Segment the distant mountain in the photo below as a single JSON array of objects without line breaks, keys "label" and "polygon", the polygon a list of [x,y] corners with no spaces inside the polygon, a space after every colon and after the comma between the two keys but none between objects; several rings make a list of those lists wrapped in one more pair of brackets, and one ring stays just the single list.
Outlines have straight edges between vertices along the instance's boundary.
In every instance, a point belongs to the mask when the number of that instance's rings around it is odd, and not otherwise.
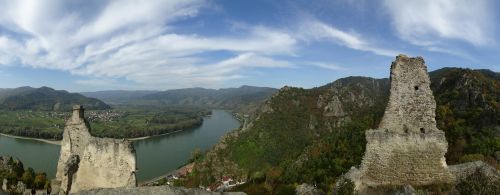
[{"label": "distant mountain", "polygon": [[36,88],[28,87],[19,87],[21,88],[7,89],[0,89],[0,109],[17,110],[25,109],[42,110],[70,110],[73,104],[81,104],[86,108],[91,110],[98,109],[108,109],[111,107],[100,100],[93,98],[89,98],[77,93],[72,93],[62,90],[57,90],[47,87]]},{"label": "distant mountain", "polygon": [[193,88],[169,90],[144,96],[130,102],[131,104],[138,105],[151,105],[174,106],[189,106],[213,108],[230,109],[242,111],[248,111],[256,108],[264,101],[277,91],[277,89],[265,87],[244,86],[237,88],[213,89],[197,88]]},{"label": "distant mountain", "polygon": [[108,91],[86,92],[80,92],[80,94],[84,95],[84,96],[92,98],[96,98],[103,101],[108,104],[124,104],[131,101],[139,98],[144,96],[160,92],[161,91],[140,90],[135,91],[119,90],[108,90]]},{"label": "distant mountain", "polygon": [[[306,89],[291,87],[283,87],[260,107],[254,120],[239,130],[234,131],[227,135],[195,165],[195,172],[184,182],[193,186],[208,186],[219,181],[222,176],[230,176],[234,179],[252,181],[235,190],[262,194],[271,193],[302,183],[314,184],[326,192],[330,190],[340,175],[347,172],[352,166],[359,165],[365,149],[365,130],[378,127],[388,100],[390,83],[388,79],[376,79],[364,77],[346,77],[321,87]],[[438,128],[445,132],[449,147],[446,156],[447,164],[454,164],[471,161],[482,160],[491,164],[500,164],[498,160],[500,137],[500,88],[499,73],[486,70],[475,70],[456,68],[443,68],[429,73],[431,80],[431,87],[437,103],[436,118]]]}]

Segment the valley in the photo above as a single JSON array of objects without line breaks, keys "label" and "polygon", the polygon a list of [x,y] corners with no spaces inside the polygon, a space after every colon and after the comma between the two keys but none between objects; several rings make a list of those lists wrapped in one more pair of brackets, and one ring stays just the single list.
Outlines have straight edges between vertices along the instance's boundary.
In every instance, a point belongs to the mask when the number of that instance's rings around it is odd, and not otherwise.
[{"label": "valley", "polygon": [[[115,109],[111,110],[99,110],[89,111],[89,119],[92,123],[92,133],[97,136],[103,137],[124,138],[135,138],[158,135],[196,127],[202,124],[203,117],[210,114],[209,110],[203,109],[150,109],[146,110],[140,109]],[[0,113],[0,133],[26,137],[39,138],[51,140],[61,140],[65,121],[70,116],[69,112],[25,110],[14,111],[2,110]]]},{"label": "valley", "polygon": [[[169,134],[151,137],[146,139],[140,139],[133,141],[137,155],[137,161],[138,169],[137,178],[139,182],[143,182],[170,172],[185,164],[189,159],[192,152],[196,150],[206,151],[210,149],[224,134],[240,127],[240,123],[228,112],[221,110],[212,110],[211,116],[205,116],[201,125],[187,130]],[[12,156],[19,159],[24,163],[25,167],[31,167],[37,172],[46,172],[48,179],[53,179],[55,175],[60,146],[35,140],[13,138],[0,135],[0,156],[5,155]]]},{"label": "valley", "polygon": [[[211,186],[221,182],[217,179],[222,175],[237,181],[247,181],[229,190],[246,192],[250,194],[270,193],[295,189],[294,183],[314,183],[320,191],[328,192],[332,190],[334,182],[351,167],[360,163],[366,144],[364,133],[366,129],[374,128],[379,124],[388,100],[389,80],[364,77],[346,77],[320,87],[308,89],[285,87],[276,92],[266,89],[253,91],[247,86],[225,90],[187,89],[162,92],[137,92],[129,92],[126,101],[113,96],[116,92],[98,92],[101,96],[105,94],[111,109],[92,109],[87,111],[86,118],[90,124],[92,134],[97,137],[126,138],[133,140],[136,148],[139,171],[137,175],[139,181],[146,181],[172,171],[188,162],[193,151],[202,149],[201,157],[193,159],[193,172],[178,179],[172,185],[193,188],[197,186]],[[449,147],[446,158],[449,165],[480,160],[498,168],[497,153],[498,147],[499,74],[491,71],[454,68],[444,68],[430,73],[431,87],[437,103],[436,116],[437,126],[445,132]],[[12,135],[60,141],[65,122],[70,116],[69,112],[39,109],[1,109],[0,113],[1,133]],[[46,171],[49,178],[53,178],[56,161],[44,162],[47,166],[36,163],[36,154],[20,155],[18,148],[27,151],[48,150],[35,153],[58,155],[58,150],[53,147],[39,147],[41,143],[35,140],[21,140],[2,136],[0,142],[13,147],[8,151],[0,149],[0,154],[17,156],[35,169]],[[231,111],[211,110],[215,108],[227,109]],[[160,179],[158,185],[167,182]]]},{"label": "valley", "polygon": [[[248,86],[241,87],[216,90],[199,88],[191,89],[168,90],[163,92],[145,91],[113,91],[89,92],[85,93],[88,97],[75,93],[54,90],[47,87],[38,88],[24,87],[13,89],[7,89],[0,91],[0,105],[11,105],[0,109],[0,133],[18,136],[56,140],[61,140],[64,124],[70,115],[69,109],[61,110],[67,108],[71,103],[86,105],[90,100],[106,106],[98,107],[90,106],[87,116],[91,126],[91,134],[100,137],[123,138],[140,138],[165,134],[194,128],[201,125],[205,116],[210,115],[210,109],[227,109],[240,116],[247,115],[254,112],[263,101],[274,93],[277,89]],[[9,103],[9,99],[16,99],[16,104]],[[104,98],[105,103],[93,97]],[[40,93],[44,98],[40,99]]]}]

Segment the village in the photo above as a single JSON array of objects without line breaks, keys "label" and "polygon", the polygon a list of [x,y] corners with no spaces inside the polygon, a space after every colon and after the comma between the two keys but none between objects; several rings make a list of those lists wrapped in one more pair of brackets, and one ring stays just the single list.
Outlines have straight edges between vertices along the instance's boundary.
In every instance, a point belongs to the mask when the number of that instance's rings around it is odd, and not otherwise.
[{"label": "village", "polygon": [[[187,176],[192,172],[194,167],[194,163],[190,163],[186,165],[165,175],[158,177],[140,184],[140,186],[156,186],[165,185],[176,186],[177,182],[181,180]],[[226,191],[236,186],[241,185],[246,183],[246,181],[238,181],[229,176],[223,176],[219,181],[209,186],[199,186],[199,188],[210,192],[221,192]]]},{"label": "village", "polygon": [[101,111],[91,111],[87,112],[87,120],[89,120],[91,122],[99,121],[104,122],[111,122],[118,118],[122,117],[125,113],[125,112],[110,110],[105,110]]}]

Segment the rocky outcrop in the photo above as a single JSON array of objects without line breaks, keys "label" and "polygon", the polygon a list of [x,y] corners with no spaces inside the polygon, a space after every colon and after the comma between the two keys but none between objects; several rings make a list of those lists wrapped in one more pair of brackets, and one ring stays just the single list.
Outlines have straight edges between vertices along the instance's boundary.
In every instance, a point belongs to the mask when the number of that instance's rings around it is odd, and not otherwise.
[{"label": "rocky outcrop", "polygon": [[65,194],[86,190],[101,188],[134,187],[137,185],[135,176],[136,166],[135,151],[131,142],[127,140],[123,140],[93,137],[90,133],[90,127],[84,117],[84,110],[82,106],[74,106],[73,111],[73,116],[67,121],[62,140],[60,156],[58,163],[56,178],[52,183],[54,193]]},{"label": "rocky outcrop", "polygon": [[321,195],[324,194],[313,186],[309,185],[305,183],[302,184],[297,186],[295,192],[296,195]]},{"label": "rocky outcrop", "polygon": [[448,169],[444,156],[447,150],[447,143],[444,132],[436,128],[435,112],[436,104],[430,86],[430,81],[424,61],[422,57],[410,58],[401,54],[391,66],[391,83],[389,101],[378,129],[366,131],[366,138],[367,142],[365,154],[362,161],[360,169],[353,168],[346,176],[355,183],[357,192],[369,194],[369,190],[381,187],[410,185],[415,187],[436,184],[451,184],[455,179]]},{"label": "rocky outcrop", "polygon": [[210,192],[200,189],[193,189],[176,187],[166,186],[148,186],[146,187],[142,187],[128,188],[126,187],[110,189],[99,189],[84,191],[80,191],[74,195],[144,195],[148,194],[163,195],[246,195],[242,192]]},{"label": "rocky outcrop", "polygon": [[455,188],[460,194],[500,194],[500,171],[493,167],[481,161],[476,161],[455,165],[449,167],[450,171],[456,176]]},{"label": "rocky outcrop", "polygon": [[474,161],[476,162],[471,162],[454,165],[449,166],[449,169],[452,174],[456,177],[457,181],[464,180],[466,179],[477,172],[478,172],[482,175],[488,178],[488,180],[493,181],[500,182],[500,171],[493,167],[481,161]]},{"label": "rocky outcrop", "polygon": [[387,94],[389,90],[389,84],[388,79],[376,79],[365,77],[346,77],[320,88],[326,88],[325,92],[318,96],[317,104],[317,108],[323,110],[323,117],[328,118],[330,125],[326,125],[335,128],[341,127],[353,121],[353,118],[360,117],[359,113],[367,113],[362,111],[365,109],[374,110],[371,108],[380,107],[382,111],[387,101]]}]

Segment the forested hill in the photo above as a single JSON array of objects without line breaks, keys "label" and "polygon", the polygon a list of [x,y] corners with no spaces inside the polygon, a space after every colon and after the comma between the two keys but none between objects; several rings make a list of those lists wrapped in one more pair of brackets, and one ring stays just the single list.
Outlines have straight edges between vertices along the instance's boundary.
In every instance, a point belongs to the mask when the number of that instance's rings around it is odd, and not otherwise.
[{"label": "forested hill", "polygon": [[449,146],[448,152],[446,156],[449,163],[455,163],[475,159],[484,160],[492,163],[497,162],[500,154],[500,73],[487,70],[476,70],[453,68],[445,68],[430,73],[431,81],[431,86],[437,103],[436,116],[438,124],[438,128],[445,131]]},{"label": "forested hill", "polygon": [[93,98],[89,98],[77,93],[72,93],[62,90],[57,90],[47,87],[36,88],[28,87],[19,87],[21,88],[7,89],[0,89],[0,109],[15,110],[29,109],[32,110],[59,111],[64,111],[71,110],[72,105],[77,104],[81,104],[86,108],[92,110],[108,109],[111,107],[100,100]]},{"label": "forested hill", "polygon": [[[269,99],[260,109],[259,116],[247,127],[227,135],[210,151],[196,163],[194,174],[181,183],[186,186],[206,186],[218,182],[223,175],[250,181],[246,184],[234,190],[241,190],[251,194],[269,194],[293,192],[294,184],[306,183],[315,185],[325,192],[331,192],[334,183],[340,175],[347,172],[350,167],[360,164],[366,143],[364,135],[365,130],[377,127],[382,117],[389,96],[389,79],[377,79],[362,77],[347,77],[318,88],[308,89],[285,87]],[[432,83],[431,87],[437,102],[437,116],[438,128],[444,131],[450,146],[446,155],[449,165],[476,160],[482,160],[497,166],[500,148],[499,128],[500,120],[500,84],[497,73],[485,70],[476,70],[452,68],[445,68],[430,73]]]},{"label": "forested hill", "polygon": [[142,97],[148,95],[160,92],[161,91],[139,90],[135,91],[119,90],[110,90],[106,91],[86,92],[81,92],[79,93],[87,97],[96,98],[103,101],[108,104],[125,104],[131,101]]},{"label": "forested hill", "polygon": [[181,106],[189,106],[202,107],[226,109],[231,109],[239,111],[248,111],[256,108],[269,97],[277,91],[277,89],[265,87],[243,86],[237,88],[212,89],[198,88],[193,88],[170,90],[147,95],[130,102],[130,104],[136,105]]}]

